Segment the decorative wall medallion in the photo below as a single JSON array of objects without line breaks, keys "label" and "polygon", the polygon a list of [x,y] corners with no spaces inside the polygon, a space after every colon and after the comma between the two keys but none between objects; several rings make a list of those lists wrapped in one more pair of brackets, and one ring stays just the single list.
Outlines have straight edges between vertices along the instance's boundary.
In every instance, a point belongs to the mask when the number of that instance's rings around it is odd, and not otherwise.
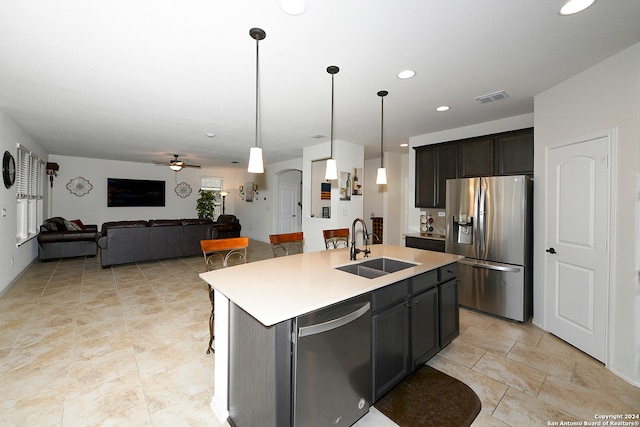
[{"label": "decorative wall medallion", "polygon": [[82,177],[77,177],[72,179],[67,183],[66,188],[73,194],[78,197],[81,197],[87,194],[93,189],[93,185],[89,181]]},{"label": "decorative wall medallion", "polygon": [[179,197],[184,198],[189,197],[192,191],[191,187],[185,182],[178,183],[174,190]]}]

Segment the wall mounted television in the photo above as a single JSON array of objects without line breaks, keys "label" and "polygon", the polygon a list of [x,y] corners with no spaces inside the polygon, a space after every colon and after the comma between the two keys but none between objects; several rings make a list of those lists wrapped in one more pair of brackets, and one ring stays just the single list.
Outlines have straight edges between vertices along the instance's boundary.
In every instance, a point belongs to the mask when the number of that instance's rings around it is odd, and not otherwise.
[{"label": "wall mounted television", "polygon": [[107,207],[158,207],[165,206],[165,181],[112,178],[107,178]]}]

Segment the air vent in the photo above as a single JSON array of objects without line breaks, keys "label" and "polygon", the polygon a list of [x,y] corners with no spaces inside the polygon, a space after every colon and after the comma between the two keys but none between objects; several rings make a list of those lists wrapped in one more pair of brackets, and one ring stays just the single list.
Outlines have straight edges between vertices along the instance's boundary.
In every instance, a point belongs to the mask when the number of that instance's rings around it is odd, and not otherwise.
[{"label": "air vent", "polygon": [[326,137],[327,136],[320,133],[316,133],[309,136],[314,139],[321,139]]},{"label": "air vent", "polygon": [[479,96],[475,98],[478,101],[482,104],[484,104],[495,101],[507,98],[510,96],[503,90],[484,95]]}]

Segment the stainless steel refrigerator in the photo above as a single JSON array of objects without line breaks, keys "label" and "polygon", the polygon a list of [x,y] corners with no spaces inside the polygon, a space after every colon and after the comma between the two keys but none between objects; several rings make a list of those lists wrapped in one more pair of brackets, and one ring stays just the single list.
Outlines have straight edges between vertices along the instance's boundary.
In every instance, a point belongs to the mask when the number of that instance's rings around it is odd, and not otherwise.
[{"label": "stainless steel refrigerator", "polygon": [[459,293],[460,305],[499,316],[523,322],[532,315],[532,195],[533,181],[530,176],[521,176],[484,177],[446,180],[446,252],[466,256],[458,263]]}]

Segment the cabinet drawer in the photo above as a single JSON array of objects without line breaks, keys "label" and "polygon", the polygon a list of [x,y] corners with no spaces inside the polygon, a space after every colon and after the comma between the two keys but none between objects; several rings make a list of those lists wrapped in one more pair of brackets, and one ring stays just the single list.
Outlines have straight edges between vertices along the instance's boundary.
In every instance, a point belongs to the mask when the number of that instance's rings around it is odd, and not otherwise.
[{"label": "cabinet drawer", "polygon": [[434,287],[438,284],[438,270],[433,270],[411,278],[411,294],[417,294]]},{"label": "cabinet drawer", "polygon": [[442,283],[443,282],[450,280],[457,277],[458,267],[458,262],[451,264],[447,265],[438,269],[439,278],[438,282]]},{"label": "cabinet drawer", "polygon": [[403,280],[403,281],[390,285],[372,292],[372,311],[376,311],[383,308],[404,300],[408,294],[408,280]]}]

